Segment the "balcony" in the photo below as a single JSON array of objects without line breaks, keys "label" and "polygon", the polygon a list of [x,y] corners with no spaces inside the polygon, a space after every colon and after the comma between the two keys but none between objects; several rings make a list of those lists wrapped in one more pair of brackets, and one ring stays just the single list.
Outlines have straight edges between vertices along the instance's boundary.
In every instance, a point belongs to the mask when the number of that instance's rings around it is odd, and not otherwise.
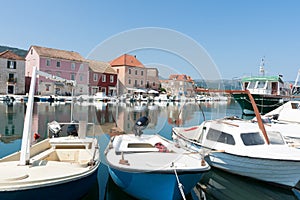
[{"label": "balcony", "polygon": [[8,78],[7,81],[7,83],[12,84],[18,83],[17,82],[17,78]]}]

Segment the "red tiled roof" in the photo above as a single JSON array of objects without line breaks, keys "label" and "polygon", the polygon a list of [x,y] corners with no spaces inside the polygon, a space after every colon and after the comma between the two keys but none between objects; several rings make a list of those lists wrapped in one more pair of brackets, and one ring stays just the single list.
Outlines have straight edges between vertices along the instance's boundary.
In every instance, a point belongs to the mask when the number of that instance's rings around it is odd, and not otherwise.
[{"label": "red tiled roof", "polygon": [[119,57],[111,61],[110,63],[112,67],[117,66],[126,66],[139,67],[144,68],[144,65],[135,57],[137,56],[127,55],[129,54],[124,54]]},{"label": "red tiled roof", "polygon": [[83,57],[78,53],[73,51],[69,51],[56,49],[44,47],[36,46],[31,46],[30,49],[33,48],[34,48],[39,55],[44,57],[55,58],[69,60],[78,61],[82,62],[85,61],[85,58]]},{"label": "red tiled roof", "polygon": [[193,82],[192,78],[191,77],[184,74],[173,74],[169,76],[169,80],[175,80],[182,81]]},{"label": "red tiled roof", "polygon": [[113,69],[109,63],[100,61],[92,60],[87,60],[89,63],[89,67],[90,67],[92,71],[100,73],[115,74],[117,74],[117,72]]},{"label": "red tiled roof", "polygon": [[21,57],[9,50],[7,50],[5,51],[0,53],[0,58],[2,58],[14,60],[21,60],[26,61],[24,60],[26,59]]}]

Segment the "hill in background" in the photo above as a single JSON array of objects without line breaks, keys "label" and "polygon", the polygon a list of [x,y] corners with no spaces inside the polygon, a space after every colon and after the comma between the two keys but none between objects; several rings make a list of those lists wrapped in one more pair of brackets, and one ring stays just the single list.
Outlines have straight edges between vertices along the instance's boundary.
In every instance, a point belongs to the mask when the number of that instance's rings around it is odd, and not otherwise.
[{"label": "hill in background", "polygon": [[25,58],[27,53],[27,50],[25,50],[17,48],[10,47],[6,46],[1,46],[0,44],[0,53],[5,51],[8,50],[12,51],[13,52],[21,57]]}]

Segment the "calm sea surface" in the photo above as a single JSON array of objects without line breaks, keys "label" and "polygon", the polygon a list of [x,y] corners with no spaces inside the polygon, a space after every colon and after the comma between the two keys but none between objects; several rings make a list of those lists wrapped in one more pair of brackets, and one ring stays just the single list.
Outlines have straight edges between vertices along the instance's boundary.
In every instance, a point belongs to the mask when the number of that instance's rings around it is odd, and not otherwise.
[{"label": "calm sea surface", "polygon": [[[90,103],[86,102],[70,104],[58,103],[35,103],[34,107],[33,124],[33,132],[38,132],[41,136],[40,140],[47,138],[47,123],[55,120],[59,122],[70,122],[71,120],[86,121],[96,124],[95,131],[88,131],[89,136],[96,136],[99,140],[102,152],[104,150],[109,140],[109,134],[111,129],[120,128],[126,132],[131,132],[133,125],[138,118],[142,116],[147,116],[151,119],[148,128],[144,130],[144,134],[152,134],[157,133],[171,140],[171,128],[177,126],[190,126],[200,124],[203,120],[221,118],[227,116],[236,116],[245,118],[238,104],[232,100],[228,102],[204,103],[197,104],[193,103],[157,103],[145,104],[141,103],[129,104],[121,103],[117,104],[101,103]],[[293,191],[273,186],[249,179],[233,175],[214,169],[212,169],[200,180],[198,184],[186,198],[191,200],[200,199],[235,199],[239,200],[250,199],[281,199],[285,200],[292,199],[297,199]],[[4,103],[0,103],[0,158],[14,152],[20,150],[24,118],[26,107],[25,103],[17,103],[12,106],[8,106]],[[87,200],[94,200],[135,199],[122,192],[113,182],[109,176],[106,163],[104,161],[99,168],[98,179],[98,184],[93,187],[84,199]]]}]

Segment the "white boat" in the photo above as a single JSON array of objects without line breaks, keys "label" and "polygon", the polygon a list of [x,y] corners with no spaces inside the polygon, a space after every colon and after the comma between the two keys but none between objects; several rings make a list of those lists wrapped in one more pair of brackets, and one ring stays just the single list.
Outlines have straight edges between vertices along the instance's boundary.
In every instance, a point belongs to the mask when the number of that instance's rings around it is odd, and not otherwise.
[{"label": "white boat", "polygon": [[104,92],[97,92],[97,93],[93,95],[94,102],[95,101],[104,101],[105,102],[110,101],[110,97],[106,96]]},{"label": "white boat", "polygon": [[262,130],[258,127],[257,123],[249,121],[233,118],[225,118],[223,119],[204,121],[201,125],[190,127],[177,127],[173,128],[173,139],[180,145],[192,151],[204,151],[204,154],[208,154],[207,159],[208,163],[214,167],[224,170],[231,173],[252,178],[263,181],[288,187],[299,187],[300,173],[300,150],[289,146],[285,142],[280,132],[270,126],[265,126],[266,135],[264,135]]},{"label": "white boat", "polygon": [[289,101],[272,111],[265,114],[264,117],[267,118],[268,118],[277,122],[286,123],[300,123],[300,101],[292,100],[293,101]]},{"label": "white boat", "polygon": [[[270,126],[276,130],[280,131],[284,138],[288,144],[295,147],[300,148],[300,134],[298,130],[300,130],[300,101],[294,101],[296,100],[292,101],[289,101],[284,104],[276,109],[262,116],[264,123],[268,126]],[[252,121],[256,122],[256,116]]]},{"label": "white boat", "polygon": [[105,157],[109,167],[109,172],[114,182],[127,193],[139,199],[180,199],[185,198],[185,194],[190,193],[191,190],[201,178],[204,172],[208,171],[210,167],[204,160],[200,161],[200,155],[191,153],[182,148],[178,148],[174,143],[158,135],[142,135],[138,133],[136,134],[129,134],[119,135],[112,137],[105,151]]},{"label": "white boat", "polygon": [[[34,96],[35,77],[38,72],[34,67],[32,76],[28,102],[24,123],[24,127],[22,139],[21,151],[12,154],[0,159],[0,199],[74,199],[78,199],[85,195],[96,182],[98,169],[100,163],[100,159],[98,143],[96,138],[89,138],[85,136],[86,128],[86,122],[79,122],[79,127],[78,136],[71,136],[47,138],[33,145],[32,140],[36,134],[31,133],[32,115]],[[52,122],[50,127],[55,133],[59,133],[61,129],[58,123]],[[44,75],[42,72],[38,75]],[[54,78],[51,74],[50,78]]]}]

